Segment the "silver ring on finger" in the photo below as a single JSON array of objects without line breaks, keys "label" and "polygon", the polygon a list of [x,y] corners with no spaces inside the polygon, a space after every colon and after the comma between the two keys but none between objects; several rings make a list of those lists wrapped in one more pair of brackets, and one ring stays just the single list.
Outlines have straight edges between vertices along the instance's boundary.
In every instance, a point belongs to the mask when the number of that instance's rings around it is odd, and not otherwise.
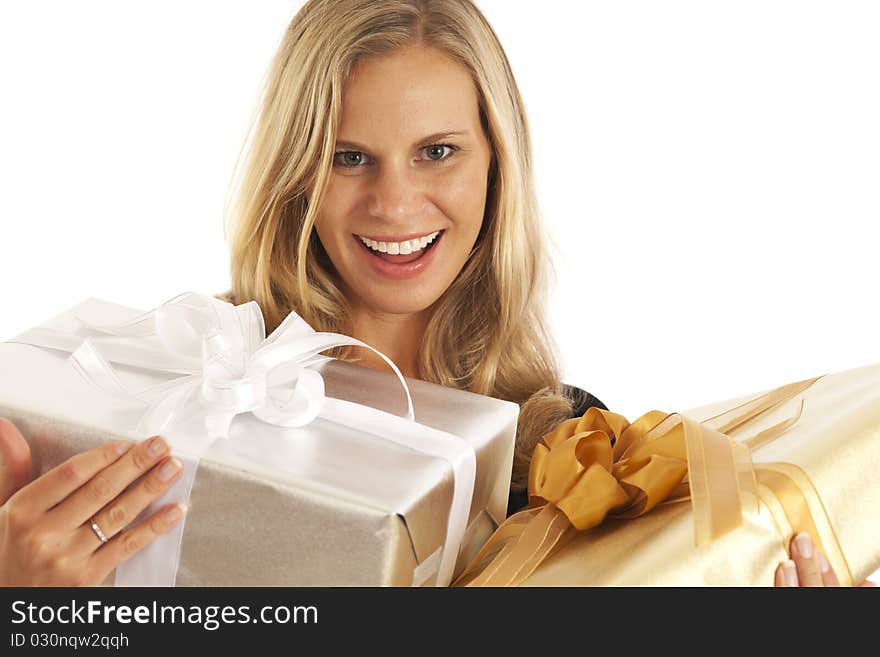
[{"label": "silver ring on finger", "polygon": [[91,528],[100,540],[102,544],[107,542],[109,540],[100,527],[93,516],[90,520],[90,524]]}]

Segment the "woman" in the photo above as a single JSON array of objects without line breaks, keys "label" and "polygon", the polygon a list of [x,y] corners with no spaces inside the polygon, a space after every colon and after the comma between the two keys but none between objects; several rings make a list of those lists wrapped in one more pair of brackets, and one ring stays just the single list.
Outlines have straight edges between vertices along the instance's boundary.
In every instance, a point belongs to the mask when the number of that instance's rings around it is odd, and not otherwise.
[{"label": "woman", "polygon": [[[469,0],[309,0],[292,20],[272,64],[259,117],[232,211],[232,289],[222,297],[235,303],[258,301],[270,332],[293,309],[317,330],[351,334],[393,358],[404,375],[517,402],[521,405],[512,478],[510,512],[524,505],[529,458],[536,441],[556,424],[602,403],[580,389],[563,384],[545,320],[545,294],[548,263],[533,184],[530,137],[523,104],[505,53],[485,18]],[[127,522],[174,481],[180,469],[159,438],[136,446],[104,447],[81,455],[20,489],[24,458],[15,428],[0,424],[9,461],[0,549],[0,582],[63,584],[100,582],[117,564],[178,521],[182,510],[172,508],[131,529]],[[819,554],[794,550],[797,577],[805,584],[834,584],[833,573],[823,575]],[[375,355],[341,347],[329,355],[385,370],[386,365]],[[797,586],[781,564],[777,584]]]}]

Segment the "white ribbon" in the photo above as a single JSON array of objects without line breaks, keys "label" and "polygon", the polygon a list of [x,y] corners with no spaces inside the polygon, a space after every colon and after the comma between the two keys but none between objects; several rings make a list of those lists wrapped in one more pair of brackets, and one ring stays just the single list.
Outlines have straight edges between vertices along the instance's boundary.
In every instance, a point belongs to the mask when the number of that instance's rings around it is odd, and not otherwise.
[{"label": "white ribbon", "polygon": [[[201,436],[189,431],[172,441],[173,450],[186,456],[183,475],[170,490],[141,514],[144,518],[171,501],[188,500],[199,459],[216,439],[226,438],[235,415],[250,412],[265,422],[286,427],[302,427],[318,417],[384,438],[451,463],[453,474],[453,496],[435,585],[449,585],[468,521],[476,473],[476,459],[473,447],[462,438],[415,422],[411,394],[399,368],[386,356],[366,343],[345,335],[315,331],[293,311],[270,336],[266,337],[262,314],[256,301],[236,306],[210,296],[187,292],[125,323],[97,326],[78,316],[85,329],[86,336],[42,328],[30,329],[9,342],[67,351],[78,371],[90,382],[113,396],[147,407],[134,430],[143,437],[167,432],[191,419],[203,418]],[[407,414],[403,417],[344,400],[326,397],[321,373],[311,368],[332,358],[319,355],[323,350],[344,345],[357,345],[374,351],[393,369],[407,396]],[[180,523],[117,568],[116,586],[174,585],[179,561],[184,522]],[[125,387],[107,361],[168,374],[184,375],[137,393]]]}]

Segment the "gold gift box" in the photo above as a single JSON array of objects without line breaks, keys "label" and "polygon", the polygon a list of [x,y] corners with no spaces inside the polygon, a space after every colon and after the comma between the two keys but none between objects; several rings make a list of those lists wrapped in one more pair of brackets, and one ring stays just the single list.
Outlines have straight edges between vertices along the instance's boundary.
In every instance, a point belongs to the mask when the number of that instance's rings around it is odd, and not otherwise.
[{"label": "gold gift box", "polygon": [[[249,413],[235,417],[229,438],[217,441],[199,462],[184,528],[176,586],[406,586],[434,584],[453,491],[452,473],[447,463],[384,439],[321,419],[298,429],[267,424]],[[128,408],[81,378],[69,362],[67,353],[10,342],[0,344],[0,414],[16,423],[29,443],[37,476],[73,455],[118,438],[141,440],[133,431],[141,411]],[[476,455],[476,482],[456,571],[460,571],[505,517],[518,412],[518,404],[407,378],[417,422],[456,435],[472,445]],[[399,415],[406,409],[403,389],[395,375],[330,358],[315,367],[323,376],[327,395]],[[98,323],[120,323],[141,315],[141,311],[98,299],[87,299],[42,325],[51,329],[77,331],[76,315],[92,317]],[[123,383],[133,389],[164,383],[170,377],[121,365],[115,369]],[[255,452],[274,454],[271,468]]]},{"label": "gold gift box", "polygon": [[[704,429],[738,416],[742,419],[727,423],[723,435],[734,454],[747,445],[748,472],[738,471],[736,487],[742,501],[753,495],[752,503],[744,502],[738,528],[727,528],[697,546],[695,504],[690,495],[674,496],[633,518],[609,517],[591,528],[578,532],[558,509],[536,496],[535,507],[511,517],[486,546],[495,543],[494,557],[478,559],[456,585],[474,585],[477,576],[482,585],[576,586],[773,586],[776,565],[788,558],[787,546],[794,532],[806,529],[819,539],[843,585],[861,582],[880,567],[880,406],[880,364],[832,374],[770,390],[699,407],[679,414]],[[501,564],[499,547],[513,541],[539,514],[567,527],[548,525],[542,536],[554,532],[569,539],[535,558],[536,548],[516,563]],[[657,419],[676,417],[657,412],[639,419],[655,425]],[[608,420],[612,415],[591,408],[588,412]],[[500,577],[506,571],[520,575]]]}]

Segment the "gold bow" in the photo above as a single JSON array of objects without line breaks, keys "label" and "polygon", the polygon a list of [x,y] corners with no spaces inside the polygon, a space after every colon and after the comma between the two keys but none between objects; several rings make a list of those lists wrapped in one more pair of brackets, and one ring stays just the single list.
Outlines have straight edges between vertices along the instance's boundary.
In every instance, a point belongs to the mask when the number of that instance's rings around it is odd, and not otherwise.
[{"label": "gold bow", "polygon": [[773,495],[792,531],[810,531],[843,581],[851,583],[848,568],[822,504],[804,472],[791,464],[753,464],[749,450],[772,441],[790,428],[802,414],[803,402],[795,415],[755,435],[734,441],[730,436],[742,433],[755,418],[807,389],[822,376],[778,388],[700,423],[680,414],[649,411],[631,424],[622,415],[592,407],[580,418],[569,419],[541,438],[533,453],[528,480],[529,508],[513,515],[503,522],[455,582],[455,586],[516,586],[523,582],[543,560],[578,532],[597,526],[608,517],[635,518],[662,504],[691,500],[693,506],[695,543],[699,546],[741,526],[745,514],[757,512],[758,500]]}]

